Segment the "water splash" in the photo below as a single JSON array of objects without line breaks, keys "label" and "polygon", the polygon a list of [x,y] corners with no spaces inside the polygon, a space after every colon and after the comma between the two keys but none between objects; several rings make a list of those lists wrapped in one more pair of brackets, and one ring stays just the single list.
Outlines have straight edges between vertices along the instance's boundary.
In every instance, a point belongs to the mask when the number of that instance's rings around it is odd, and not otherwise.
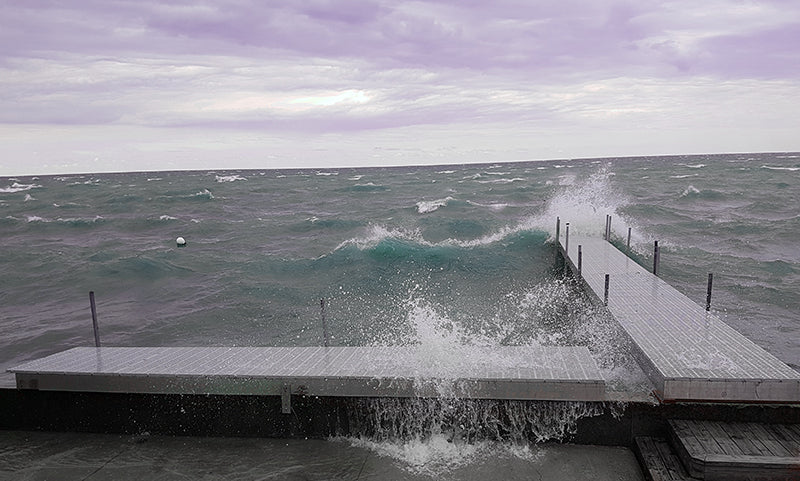
[{"label": "water splash", "polygon": [[439,475],[482,458],[504,456],[534,460],[540,451],[530,444],[548,441],[564,441],[576,432],[578,419],[606,414],[620,415],[620,407],[601,403],[442,399],[435,398],[379,399],[362,399],[351,400],[346,407],[349,432],[345,440],[353,445],[370,449],[379,455],[397,460],[404,469],[416,474]]},{"label": "water splash", "polygon": [[622,210],[629,202],[626,196],[621,193],[612,185],[611,180],[614,174],[603,168],[581,181],[576,180],[567,185],[562,186],[548,202],[544,213],[528,220],[531,225],[554,232],[557,217],[561,217],[562,223],[569,222],[571,233],[590,236],[601,236],[605,227],[605,216],[609,214],[615,217],[611,227],[618,232],[626,232],[631,223],[622,214]]}]

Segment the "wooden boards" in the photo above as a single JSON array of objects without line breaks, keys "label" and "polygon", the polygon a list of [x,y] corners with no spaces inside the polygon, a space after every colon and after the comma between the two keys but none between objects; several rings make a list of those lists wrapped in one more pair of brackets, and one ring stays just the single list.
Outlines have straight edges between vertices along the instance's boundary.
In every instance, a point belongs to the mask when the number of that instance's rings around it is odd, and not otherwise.
[{"label": "wooden boards", "polygon": [[724,422],[704,420],[670,420],[669,424],[672,443],[682,461],[692,476],[708,480],[800,480],[800,425]]}]

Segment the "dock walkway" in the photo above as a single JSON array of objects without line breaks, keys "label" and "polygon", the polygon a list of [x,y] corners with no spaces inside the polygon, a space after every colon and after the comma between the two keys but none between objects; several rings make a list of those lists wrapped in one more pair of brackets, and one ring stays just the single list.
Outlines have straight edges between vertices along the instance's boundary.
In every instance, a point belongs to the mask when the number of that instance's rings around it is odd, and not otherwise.
[{"label": "dock walkway", "polygon": [[[567,247],[565,235],[558,240],[562,254],[566,253],[567,264],[577,278],[581,278],[602,304],[605,293],[605,275],[609,274],[608,310],[624,329],[638,349],[639,363],[655,385],[659,396],[666,401],[800,402],[800,374],[724,323],[718,316],[708,312],[661,279],[645,269],[602,238],[571,236]],[[581,271],[577,269],[579,245],[581,250]]]},{"label": "dock walkway", "polygon": [[426,352],[415,346],[386,347],[78,347],[8,369],[16,374],[17,388],[56,391],[204,394],[345,396],[368,397],[432,397],[448,396],[483,399],[552,400],[600,401],[605,399],[605,380],[586,347],[546,347],[524,346],[483,347],[471,346],[453,356]]}]

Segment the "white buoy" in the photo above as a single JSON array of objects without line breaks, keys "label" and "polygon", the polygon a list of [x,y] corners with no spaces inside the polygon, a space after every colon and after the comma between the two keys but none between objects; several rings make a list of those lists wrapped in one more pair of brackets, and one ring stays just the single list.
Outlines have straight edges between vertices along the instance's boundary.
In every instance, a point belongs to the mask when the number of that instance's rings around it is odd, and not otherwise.
[{"label": "white buoy", "polygon": [[182,237],[178,237],[176,240],[177,246],[180,247],[184,247],[186,244],[186,240]]}]

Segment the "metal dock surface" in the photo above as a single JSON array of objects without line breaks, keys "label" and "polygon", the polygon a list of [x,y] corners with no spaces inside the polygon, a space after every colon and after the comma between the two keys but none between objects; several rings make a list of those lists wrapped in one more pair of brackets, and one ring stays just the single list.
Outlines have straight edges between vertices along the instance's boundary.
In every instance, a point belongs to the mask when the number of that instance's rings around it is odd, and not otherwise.
[{"label": "metal dock surface", "polygon": [[453,353],[435,353],[413,346],[390,347],[78,347],[8,369],[15,374],[18,388],[54,391],[205,394],[346,396],[383,397],[412,397],[449,396],[480,399],[557,400],[599,401],[605,399],[605,381],[586,347],[464,347]]},{"label": "metal dock surface", "polygon": [[[610,274],[608,309],[628,334],[639,350],[639,361],[664,400],[751,402],[800,402],[800,374],[727,325],[718,317],[692,301],[661,279],[642,267],[608,242],[600,238],[571,236],[568,243],[567,263],[578,278],[578,246],[581,245],[581,277],[602,303],[605,292],[605,275]],[[562,254],[567,240],[561,235],[560,243]]]}]

